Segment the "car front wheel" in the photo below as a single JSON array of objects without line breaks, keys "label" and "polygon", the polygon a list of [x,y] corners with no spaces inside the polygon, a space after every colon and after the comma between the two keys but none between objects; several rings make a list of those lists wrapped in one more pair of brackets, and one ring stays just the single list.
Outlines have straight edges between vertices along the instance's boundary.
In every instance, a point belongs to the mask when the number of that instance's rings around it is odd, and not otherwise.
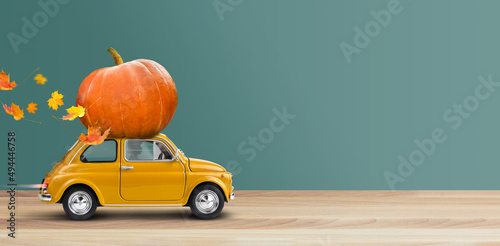
[{"label": "car front wheel", "polygon": [[207,184],[196,188],[193,192],[191,197],[190,206],[191,210],[196,217],[203,219],[210,219],[214,218],[219,215],[223,208],[224,204],[224,197],[222,193],[218,188],[213,185]]},{"label": "car front wheel", "polygon": [[65,212],[71,219],[78,220],[84,220],[88,219],[93,216],[96,210],[97,206],[97,199],[93,191],[86,187],[74,187],[67,191],[63,199],[63,207]]}]

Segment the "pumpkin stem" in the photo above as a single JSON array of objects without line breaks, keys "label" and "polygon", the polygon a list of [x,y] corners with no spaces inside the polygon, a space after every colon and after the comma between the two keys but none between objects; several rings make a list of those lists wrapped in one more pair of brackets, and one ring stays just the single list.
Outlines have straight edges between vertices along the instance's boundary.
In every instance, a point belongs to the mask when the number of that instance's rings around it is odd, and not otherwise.
[{"label": "pumpkin stem", "polygon": [[115,65],[118,65],[123,64],[123,61],[121,57],[116,50],[111,47],[107,50],[111,55],[112,55],[114,60],[115,60]]}]

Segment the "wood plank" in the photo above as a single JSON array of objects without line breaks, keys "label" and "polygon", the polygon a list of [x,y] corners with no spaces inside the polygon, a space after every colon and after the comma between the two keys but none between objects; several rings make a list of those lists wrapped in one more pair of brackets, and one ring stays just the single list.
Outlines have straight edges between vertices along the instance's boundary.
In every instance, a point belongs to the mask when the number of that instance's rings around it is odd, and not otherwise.
[{"label": "wood plank", "polygon": [[[17,230],[15,239],[7,237],[7,230],[2,226],[0,244],[33,244],[66,245],[74,243],[92,245],[163,244],[244,245],[252,244],[301,245],[328,245],[335,244],[356,245],[360,244],[381,245],[399,245],[404,244],[415,245],[482,244],[487,245],[500,243],[500,191],[236,191],[236,200],[226,205],[221,215],[217,219],[207,221],[196,219],[187,208],[113,208],[99,207],[94,217],[87,221],[74,221],[67,218],[60,204],[49,205],[38,202],[37,191],[18,191],[16,213]],[[8,194],[3,190],[0,194],[0,218],[5,221],[8,215]]]}]

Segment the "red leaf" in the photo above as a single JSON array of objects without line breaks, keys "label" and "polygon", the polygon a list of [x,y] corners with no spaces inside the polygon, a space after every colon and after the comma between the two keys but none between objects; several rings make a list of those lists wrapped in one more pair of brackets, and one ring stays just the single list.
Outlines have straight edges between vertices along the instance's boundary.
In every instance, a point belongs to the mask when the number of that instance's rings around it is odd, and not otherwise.
[{"label": "red leaf", "polygon": [[101,136],[101,127],[97,126],[93,126],[88,128],[88,133],[87,135],[81,134],[79,138],[81,140],[86,144],[91,145],[98,145],[102,143],[106,138],[109,135],[110,129],[107,129]]}]

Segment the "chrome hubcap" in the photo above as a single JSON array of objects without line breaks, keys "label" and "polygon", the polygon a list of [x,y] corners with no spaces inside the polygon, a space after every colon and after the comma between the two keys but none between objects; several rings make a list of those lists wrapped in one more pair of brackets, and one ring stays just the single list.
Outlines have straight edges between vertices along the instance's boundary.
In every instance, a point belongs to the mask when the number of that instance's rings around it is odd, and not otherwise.
[{"label": "chrome hubcap", "polygon": [[213,212],[218,209],[219,203],[219,199],[217,195],[214,191],[210,190],[203,190],[197,195],[195,200],[196,204],[196,208],[197,207],[199,211],[205,214],[209,214]]},{"label": "chrome hubcap", "polygon": [[87,192],[82,191],[78,191],[73,193],[70,197],[68,201],[69,208],[74,214],[81,215],[87,214],[90,210],[92,206],[92,200],[90,196]]}]

